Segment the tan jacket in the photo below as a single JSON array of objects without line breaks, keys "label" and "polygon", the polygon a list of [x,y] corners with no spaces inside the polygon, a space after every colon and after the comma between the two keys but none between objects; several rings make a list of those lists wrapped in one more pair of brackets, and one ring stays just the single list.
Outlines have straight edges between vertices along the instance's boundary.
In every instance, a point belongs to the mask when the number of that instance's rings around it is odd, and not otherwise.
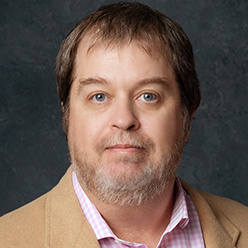
[{"label": "tan jacket", "polygon": [[[65,248],[99,248],[98,242],[92,230],[82,212],[72,185],[71,166],[58,185],[49,192],[27,205],[0,218],[0,248],[6,248],[10,247],[19,248],[41,247],[48,248],[54,247]],[[227,248],[231,247],[248,248],[248,207],[234,201],[216,196],[196,190],[182,180],[183,187],[190,195],[198,212],[202,228],[205,244],[207,248]]]}]

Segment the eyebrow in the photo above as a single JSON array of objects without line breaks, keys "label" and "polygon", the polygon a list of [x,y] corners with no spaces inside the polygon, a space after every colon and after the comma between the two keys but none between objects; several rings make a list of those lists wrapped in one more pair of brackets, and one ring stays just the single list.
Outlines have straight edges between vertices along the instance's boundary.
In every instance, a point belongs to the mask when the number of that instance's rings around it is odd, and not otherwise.
[{"label": "eyebrow", "polygon": [[[150,78],[146,78],[139,81],[138,81],[136,86],[134,87],[137,88],[138,88],[142,86],[155,84],[160,85],[164,87],[168,90],[172,89],[171,88],[171,86],[167,78],[165,77],[154,77]],[[92,78],[83,78],[79,80],[79,84],[80,83],[77,90],[79,95],[83,88],[89,85],[98,85],[96,84],[103,85],[107,85],[111,84],[105,79],[100,77],[96,77]]]},{"label": "eyebrow", "polygon": [[137,83],[137,87],[145,85],[155,84],[160,85],[169,89],[170,88],[171,88],[169,81],[166,77],[154,77],[150,78],[146,78],[142,80],[141,80]]},{"label": "eyebrow", "polygon": [[93,77],[95,78],[90,77],[92,78],[83,78],[79,79],[79,85],[77,91],[79,95],[80,93],[83,89],[85,87],[89,85],[96,85],[98,84],[103,85],[107,85],[109,84],[108,81],[103,78],[99,77]]}]

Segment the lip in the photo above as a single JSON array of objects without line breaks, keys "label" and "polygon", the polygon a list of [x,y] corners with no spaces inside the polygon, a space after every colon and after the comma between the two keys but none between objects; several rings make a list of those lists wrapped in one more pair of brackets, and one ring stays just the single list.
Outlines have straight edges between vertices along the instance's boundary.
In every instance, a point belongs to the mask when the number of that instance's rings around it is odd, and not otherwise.
[{"label": "lip", "polygon": [[107,148],[105,149],[111,152],[119,152],[123,153],[128,152],[136,152],[142,149],[139,147],[134,146],[129,144],[117,144],[115,145]]}]

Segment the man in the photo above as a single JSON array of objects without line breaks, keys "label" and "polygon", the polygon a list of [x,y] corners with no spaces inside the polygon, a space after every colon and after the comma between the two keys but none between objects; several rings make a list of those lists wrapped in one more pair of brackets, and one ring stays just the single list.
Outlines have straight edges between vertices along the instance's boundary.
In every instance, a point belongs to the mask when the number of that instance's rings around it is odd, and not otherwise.
[{"label": "man", "polygon": [[179,247],[248,247],[248,208],[236,202],[196,190],[175,176],[181,159],[184,143],[188,140],[191,120],[200,102],[199,82],[195,70],[191,44],[180,26],[159,12],[138,3],[119,3],[103,7],[79,22],[63,42],[57,60],[56,76],[58,91],[62,106],[62,118],[64,130],[67,136],[72,165],[57,186],[48,193],[31,203],[3,217],[0,222],[0,233],[1,247]]}]

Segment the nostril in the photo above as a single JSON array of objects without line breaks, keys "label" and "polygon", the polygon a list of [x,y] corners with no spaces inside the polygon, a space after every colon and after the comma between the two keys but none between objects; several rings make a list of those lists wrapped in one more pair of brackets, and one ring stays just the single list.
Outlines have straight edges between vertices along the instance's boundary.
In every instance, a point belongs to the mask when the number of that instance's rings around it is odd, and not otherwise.
[{"label": "nostril", "polygon": [[134,128],[136,126],[134,124],[130,126],[127,130],[130,130]]}]

